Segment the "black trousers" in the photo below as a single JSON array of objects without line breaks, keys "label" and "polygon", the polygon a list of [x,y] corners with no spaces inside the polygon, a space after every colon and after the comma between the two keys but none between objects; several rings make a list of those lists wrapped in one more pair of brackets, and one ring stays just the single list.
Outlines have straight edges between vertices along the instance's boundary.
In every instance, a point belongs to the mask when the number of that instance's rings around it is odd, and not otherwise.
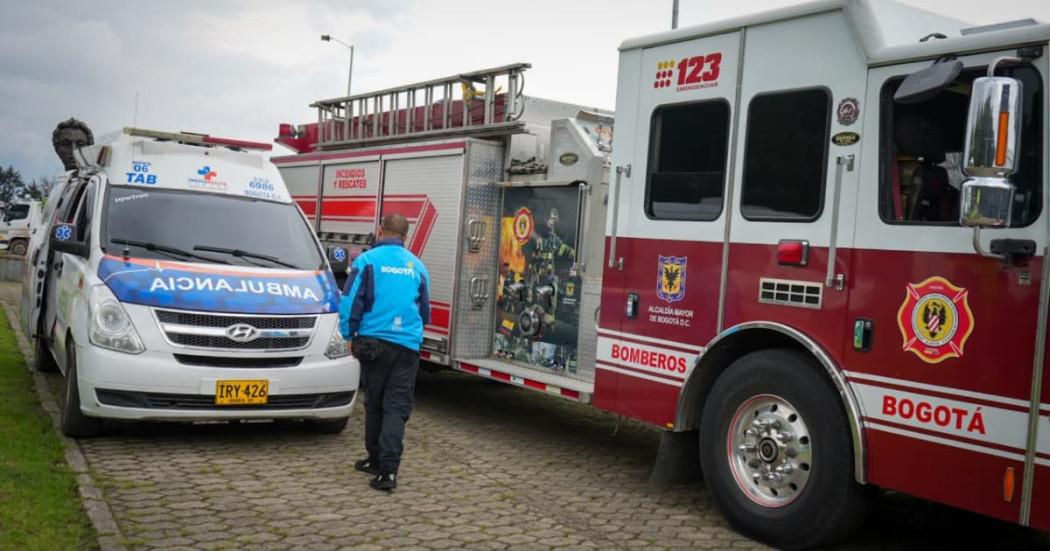
[{"label": "black trousers", "polygon": [[380,351],[378,357],[372,361],[361,360],[362,386],[364,390],[365,426],[365,444],[369,459],[377,463],[381,473],[397,473],[403,449],[403,438],[406,424],[412,411],[415,379],[419,363],[419,352],[377,339]]}]

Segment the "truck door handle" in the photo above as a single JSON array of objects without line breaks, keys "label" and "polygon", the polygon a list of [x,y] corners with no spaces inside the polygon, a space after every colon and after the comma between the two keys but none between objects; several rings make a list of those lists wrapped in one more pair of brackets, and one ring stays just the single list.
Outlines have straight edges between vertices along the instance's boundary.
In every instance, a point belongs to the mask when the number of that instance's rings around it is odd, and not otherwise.
[{"label": "truck door handle", "polygon": [[475,277],[470,280],[470,285],[469,289],[472,302],[472,309],[481,309],[489,297],[488,286],[488,277]]},{"label": "truck door handle", "polygon": [[628,178],[631,172],[631,165],[616,166],[614,183],[609,193],[609,200],[611,211],[611,216],[609,246],[609,256],[607,266],[609,269],[615,268],[621,271],[623,270],[623,263],[622,258],[617,258],[617,243],[619,200],[619,196],[622,178],[625,172]]},{"label": "truck door handle", "polygon": [[842,182],[844,170],[853,171],[855,156],[851,155],[839,155],[836,160],[835,177],[832,192],[832,205],[831,222],[825,283],[827,287],[842,291],[845,287],[845,275],[836,272],[838,224]]}]

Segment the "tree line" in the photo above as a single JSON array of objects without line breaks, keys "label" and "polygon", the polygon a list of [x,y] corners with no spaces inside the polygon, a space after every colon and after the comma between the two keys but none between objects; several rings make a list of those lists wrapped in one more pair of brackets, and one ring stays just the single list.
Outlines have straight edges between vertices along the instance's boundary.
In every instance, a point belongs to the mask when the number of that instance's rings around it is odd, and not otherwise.
[{"label": "tree line", "polygon": [[55,179],[46,177],[35,178],[26,182],[21,173],[9,165],[6,169],[0,166],[0,205],[5,205],[17,200],[44,200],[55,182]]}]

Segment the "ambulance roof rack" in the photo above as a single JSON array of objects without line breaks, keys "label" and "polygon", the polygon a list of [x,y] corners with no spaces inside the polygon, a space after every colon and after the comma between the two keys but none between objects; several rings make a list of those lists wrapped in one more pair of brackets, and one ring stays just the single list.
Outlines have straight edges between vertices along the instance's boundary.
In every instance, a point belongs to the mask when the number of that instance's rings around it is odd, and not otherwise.
[{"label": "ambulance roof rack", "polygon": [[124,127],[123,133],[137,137],[145,137],[165,141],[169,141],[204,146],[221,146],[236,149],[272,150],[272,144],[224,138],[214,137],[204,134],[188,132],[164,132],[138,128]]},{"label": "ambulance roof rack", "polygon": [[360,94],[318,101],[312,104],[318,111],[318,147],[325,149],[357,147],[412,140],[470,135],[476,137],[505,135],[524,132],[524,122],[519,120],[524,110],[523,85],[523,72],[532,66],[527,63],[518,63]]}]

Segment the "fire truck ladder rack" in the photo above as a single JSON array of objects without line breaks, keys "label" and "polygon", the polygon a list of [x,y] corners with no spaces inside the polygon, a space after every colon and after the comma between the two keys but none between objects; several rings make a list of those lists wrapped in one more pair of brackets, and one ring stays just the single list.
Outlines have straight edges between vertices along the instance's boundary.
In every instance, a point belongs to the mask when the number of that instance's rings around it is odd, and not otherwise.
[{"label": "fire truck ladder rack", "polygon": [[361,94],[319,101],[310,105],[318,111],[318,147],[322,149],[352,148],[411,140],[459,136],[490,137],[524,132],[524,122],[519,119],[524,111],[523,72],[532,66],[526,62],[498,67]]}]

